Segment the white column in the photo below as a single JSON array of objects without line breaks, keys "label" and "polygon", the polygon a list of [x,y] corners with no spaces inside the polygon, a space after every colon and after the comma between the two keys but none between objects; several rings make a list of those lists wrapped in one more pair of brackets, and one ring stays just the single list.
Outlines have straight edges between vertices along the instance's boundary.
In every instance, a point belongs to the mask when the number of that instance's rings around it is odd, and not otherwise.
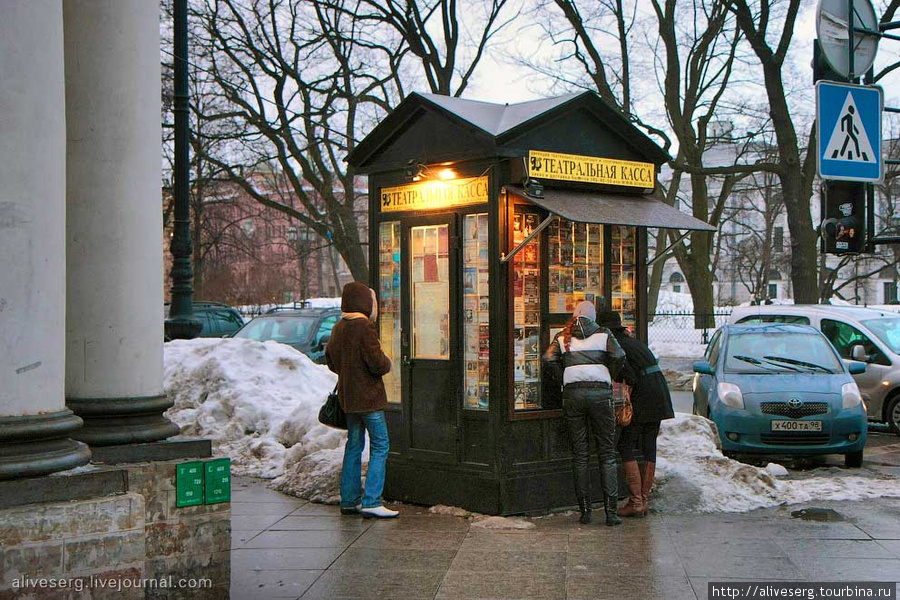
[{"label": "white column", "polygon": [[178,430],[160,413],[171,405],[162,392],[163,288],[161,181],[160,57],[158,3],[145,0],[63,0],[67,141],[67,278],[66,393],[68,405],[86,421],[79,438],[94,446],[163,440]]},{"label": "white column", "polygon": [[62,10],[60,0],[13,0],[0,3],[0,195],[0,479],[45,474],[86,463],[91,455],[85,446],[66,437],[81,426],[81,420],[66,409],[64,391],[65,279],[65,135]]}]

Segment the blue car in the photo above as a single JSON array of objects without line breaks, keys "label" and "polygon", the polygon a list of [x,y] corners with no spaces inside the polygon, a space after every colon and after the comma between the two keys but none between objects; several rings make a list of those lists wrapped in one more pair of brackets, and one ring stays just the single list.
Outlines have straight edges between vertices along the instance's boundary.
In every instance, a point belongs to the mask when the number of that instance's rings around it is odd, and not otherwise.
[{"label": "blue car", "polygon": [[846,367],[831,344],[818,330],[806,325],[768,323],[755,325],[725,325],[715,333],[708,346],[704,360],[695,363],[693,384],[694,414],[705,416],[716,424],[724,453],[799,455],[843,454],[848,467],[861,467],[867,432],[866,409],[857,386],[850,375],[865,372],[865,363],[852,362]]}]

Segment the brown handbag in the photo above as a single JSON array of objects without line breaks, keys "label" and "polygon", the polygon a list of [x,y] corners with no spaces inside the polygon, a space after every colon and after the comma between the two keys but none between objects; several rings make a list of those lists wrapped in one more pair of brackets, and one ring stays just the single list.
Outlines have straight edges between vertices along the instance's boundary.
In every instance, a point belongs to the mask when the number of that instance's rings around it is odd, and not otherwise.
[{"label": "brown handbag", "polygon": [[621,384],[622,396],[622,402],[616,404],[615,411],[616,427],[626,427],[631,423],[633,416],[633,409],[630,399],[631,387],[625,383]]}]

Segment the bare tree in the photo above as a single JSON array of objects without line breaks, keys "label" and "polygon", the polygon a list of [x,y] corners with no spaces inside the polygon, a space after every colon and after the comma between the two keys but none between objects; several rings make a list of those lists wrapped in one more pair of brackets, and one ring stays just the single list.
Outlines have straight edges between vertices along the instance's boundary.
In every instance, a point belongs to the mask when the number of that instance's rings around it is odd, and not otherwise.
[{"label": "bare tree", "polygon": [[[629,53],[635,46],[628,41],[634,24],[635,2],[628,8],[620,0],[607,0],[598,3],[573,0],[554,0],[570,27],[569,33],[553,30],[553,42],[572,48],[563,55],[580,65],[601,97],[617,106],[634,121],[661,139],[667,150],[677,141],[678,153],[670,165],[673,171],[668,188],[659,191],[660,198],[673,205],[679,200],[687,202],[695,217],[716,226],[733,186],[753,169],[726,164],[715,171],[719,178],[713,183],[703,161],[704,155],[717,141],[710,131],[710,124],[719,119],[720,105],[730,80],[740,37],[724,3],[719,0],[653,0],[649,1],[654,17],[651,47],[657,69],[662,75],[659,85],[671,134],[642,122],[633,112],[631,72]],[[713,290],[712,254],[714,235],[708,232],[692,232],[689,244],[673,246],[672,251],[685,275],[694,303],[696,327],[712,326]],[[615,42],[616,52],[605,53],[591,34],[599,30]],[[657,238],[657,252],[676,239],[674,232]],[[661,283],[661,266],[658,262],[651,274],[651,282]],[[682,181],[689,186],[689,193],[681,193]],[[684,28],[678,23],[692,23]],[[611,65],[607,56],[615,57]]]},{"label": "bare tree", "polygon": [[[465,14],[462,19],[458,0],[361,0],[351,8],[360,21],[376,24],[376,31],[392,30],[403,42],[400,55],[411,54],[419,64],[428,86],[433,93],[460,97],[467,87],[493,37],[516,17],[512,16],[504,21],[499,20],[508,0],[467,0]],[[399,79],[395,83],[403,96],[404,82]],[[333,5],[346,9],[342,4]],[[467,25],[473,26],[470,32]]]},{"label": "bare tree", "polygon": [[[203,55],[202,64],[226,102],[226,108],[202,113],[201,118],[210,123],[225,123],[231,128],[223,134],[224,150],[204,156],[254,200],[267,207],[287,214],[335,246],[355,279],[368,279],[368,261],[356,211],[361,197],[353,171],[342,160],[355,145],[363,125],[392,107],[397,92],[392,86],[393,72],[381,64],[390,64],[397,48],[367,43],[360,24],[344,6],[326,6],[320,3],[282,0],[242,2],[235,0],[207,0],[195,13]],[[254,172],[271,171],[274,165],[283,185],[261,185]],[[289,195],[278,194],[284,188],[291,190]]]},{"label": "bare tree", "polygon": [[772,274],[788,266],[787,256],[784,252],[783,235],[775,236],[777,220],[784,214],[784,206],[777,177],[771,172],[760,172],[746,179],[734,197],[735,205],[725,210],[732,213],[729,230],[720,233],[729,270],[744,286],[755,301],[759,302],[769,298],[768,287]]},{"label": "bare tree", "polygon": [[[741,29],[761,66],[769,105],[769,113],[778,151],[776,159],[770,166],[780,180],[791,241],[791,277],[794,299],[800,303],[813,303],[819,300],[816,261],[816,231],[812,223],[810,207],[816,164],[815,152],[804,152],[788,102],[789,86],[785,80],[786,62],[802,0],[788,0],[782,14],[779,5],[786,4],[775,0],[762,0],[751,3],[746,0],[725,0],[729,10],[734,14]],[[815,146],[815,130],[813,126],[806,137],[809,141],[807,148]]]}]

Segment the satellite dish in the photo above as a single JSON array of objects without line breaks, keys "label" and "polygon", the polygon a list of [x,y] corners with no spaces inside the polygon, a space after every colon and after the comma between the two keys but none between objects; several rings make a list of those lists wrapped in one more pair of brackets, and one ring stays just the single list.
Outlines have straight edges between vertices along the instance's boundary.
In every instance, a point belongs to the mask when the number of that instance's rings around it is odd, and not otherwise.
[{"label": "satellite dish", "polygon": [[[816,22],[818,41],[824,57],[831,68],[845,77],[850,77],[849,52],[849,31],[850,13],[849,0],[820,0],[816,16]],[[853,31],[854,50],[853,78],[863,74],[872,66],[877,52],[879,36]],[[854,0],[854,28],[863,28],[872,31],[879,31],[878,20],[870,0]]]}]

